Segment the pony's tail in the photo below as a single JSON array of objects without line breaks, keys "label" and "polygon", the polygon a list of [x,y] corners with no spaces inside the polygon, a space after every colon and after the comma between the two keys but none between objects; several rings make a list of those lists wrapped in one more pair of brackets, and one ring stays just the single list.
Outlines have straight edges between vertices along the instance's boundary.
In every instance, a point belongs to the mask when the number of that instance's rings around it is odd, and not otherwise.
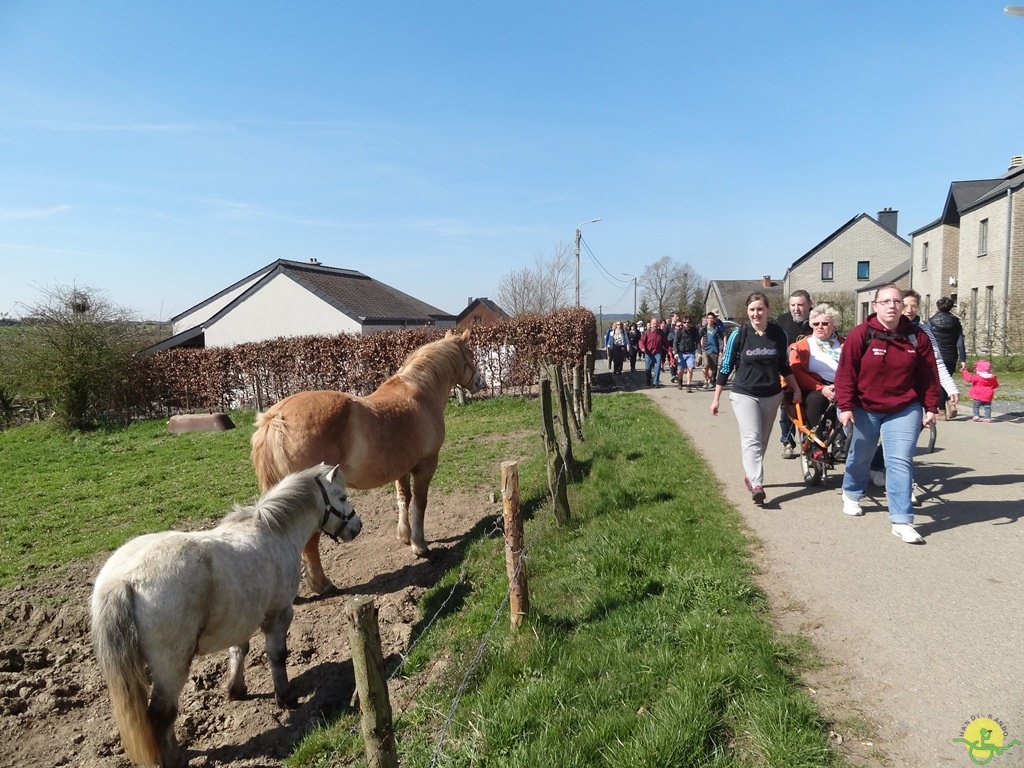
[{"label": "pony's tail", "polygon": [[119,581],[98,588],[92,606],[92,639],[96,657],[108,686],[113,712],[125,751],[129,758],[139,764],[154,765],[159,762],[159,750],[156,737],[147,713],[148,699],[148,679],[134,614],[134,591],[130,584]]},{"label": "pony's tail", "polygon": [[265,493],[280,482],[287,474],[288,463],[284,448],[286,425],[279,411],[275,407],[258,414],[255,421],[256,430],[251,439],[251,460],[257,475],[260,492]]}]

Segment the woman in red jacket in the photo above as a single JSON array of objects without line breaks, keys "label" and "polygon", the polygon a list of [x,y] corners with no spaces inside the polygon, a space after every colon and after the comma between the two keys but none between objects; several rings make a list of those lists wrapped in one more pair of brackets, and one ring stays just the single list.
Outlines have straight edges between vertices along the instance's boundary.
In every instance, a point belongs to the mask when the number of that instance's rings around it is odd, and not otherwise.
[{"label": "woman in red jacket", "polygon": [[843,513],[853,516],[863,515],[859,502],[868,484],[871,460],[880,437],[885,445],[886,489],[892,533],[906,543],[923,543],[925,539],[914,529],[912,499],[913,469],[912,458],[921,428],[934,422],[939,405],[940,390],[934,352],[929,338],[902,315],[902,291],[897,285],[890,284],[877,289],[874,301],[875,312],[850,332],[844,344],[835,379],[835,390],[840,422],[853,431],[843,482]]},{"label": "woman in red jacket", "polygon": [[789,359],[793,374],[802,392],[805,423],[810,428],[817,426],[830,403],[835,400],[834,382],[843,341],[837,332],[838,313],[829,305],[824,303],[816,306],[809,312],[809,320],[812,330],[811,335],[804,337],[789,346]]}]

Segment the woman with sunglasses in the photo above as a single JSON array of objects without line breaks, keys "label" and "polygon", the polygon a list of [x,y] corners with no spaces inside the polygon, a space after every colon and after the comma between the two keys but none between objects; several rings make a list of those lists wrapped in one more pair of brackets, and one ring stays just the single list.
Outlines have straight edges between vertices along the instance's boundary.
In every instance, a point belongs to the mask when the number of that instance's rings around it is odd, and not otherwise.
[{"label": "woman with sunglasses", "polygon": [[913,482],[913,455],[921,428],[935,422],[940,394],[934,351],[927,335],[919,331],[903,313],[902,290],[891,283],[877,289],[874,301],[875,312],[849,333],[840,357],[834,384],[840,422],[853,432],[844,475],[842,496],[844,513],[853,516],[863,515],[859,502],[867,487],[871,462],[880,437],[885,445],[886,489],[892,533],[906,543],[919,544],[925,541],[913,526],[912,486]]},{"label": "woman with sunglasses", "polygon": [[803,406],[805,423],[810,427],[817,426],[829,406],[835,399],[835,377],[843,341],[837,332],[838,312],[826,302],[811,309],[809,316],[812,333],[789,346],[789,359],[793,374],[802,392]]}]

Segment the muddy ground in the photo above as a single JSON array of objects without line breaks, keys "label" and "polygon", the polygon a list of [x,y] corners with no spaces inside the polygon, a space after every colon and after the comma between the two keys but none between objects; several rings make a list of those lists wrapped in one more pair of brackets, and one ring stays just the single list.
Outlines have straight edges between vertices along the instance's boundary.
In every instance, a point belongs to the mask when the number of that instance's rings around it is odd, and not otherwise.
[{"label": "muddy ground", "polygon": [[[395,538],[396,511],[391,488],[353,494],[353,501],[365,527],[359,537],[350,544],[321,541],[324,569],[339,590],[327,596],[311,596],[304,586],[297,600],[289,638],[288,675],[299,696],[300,707],[290,712],[276,707],[261,637],[254,638],[246,670],[249,698],[229,702],[222,687],[227,668],[227,652],[196,659],[181,697],[176,732],[192,766],[276,766],[291,753],[298,740],[317,725],[349,710],[354,684],[343,605],[354,594],[372,595],[378,608],[382,648],[385,658],[406,648],[418,616],[415,602],[456,563],[459,547],[467,538],[482,535],[501,513],[501,502],[478,496],[432,494],[424,529],[433,554],[427,559],[418,558]],[[106,557],[102,557],[59,572],[37,584],[0,590],[0,766],[124,768],[130,765],[123,752],[110,709],[105,686],[90,648],[88,607],[93,580]]]}]

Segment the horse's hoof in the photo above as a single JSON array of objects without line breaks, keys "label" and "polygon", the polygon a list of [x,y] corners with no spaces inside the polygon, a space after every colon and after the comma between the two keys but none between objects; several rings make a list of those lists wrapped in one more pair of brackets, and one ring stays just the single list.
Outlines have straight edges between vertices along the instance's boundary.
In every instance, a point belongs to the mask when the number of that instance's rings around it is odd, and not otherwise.
[{"label": "horse's hoof", "polygon": [[244,684],[240,686],[230,686],[227,692],[229,700],[243,700],[248,696],[247,688]]},{"label": "horse's hoof", "polygon": [[297,697],[290,695],[286,697],[280,697],[275,694],[275,700],[278,706],[283,709],[293,710],[298,708],[299,704]]},{"label": "horse's hoof", "polygon": [[319,595],[323,595],[333,593],[338,591],[336,586],[329,579],[326,579],[319,585],[308,584],[311,591]]},{"label": "horse's hoof", "polygon": [[429,557],[430,553],[429,548],[425,544],[421,545],[417,544],[412,544],[411,548],[414,554],[418,557],[425,558]]}]

